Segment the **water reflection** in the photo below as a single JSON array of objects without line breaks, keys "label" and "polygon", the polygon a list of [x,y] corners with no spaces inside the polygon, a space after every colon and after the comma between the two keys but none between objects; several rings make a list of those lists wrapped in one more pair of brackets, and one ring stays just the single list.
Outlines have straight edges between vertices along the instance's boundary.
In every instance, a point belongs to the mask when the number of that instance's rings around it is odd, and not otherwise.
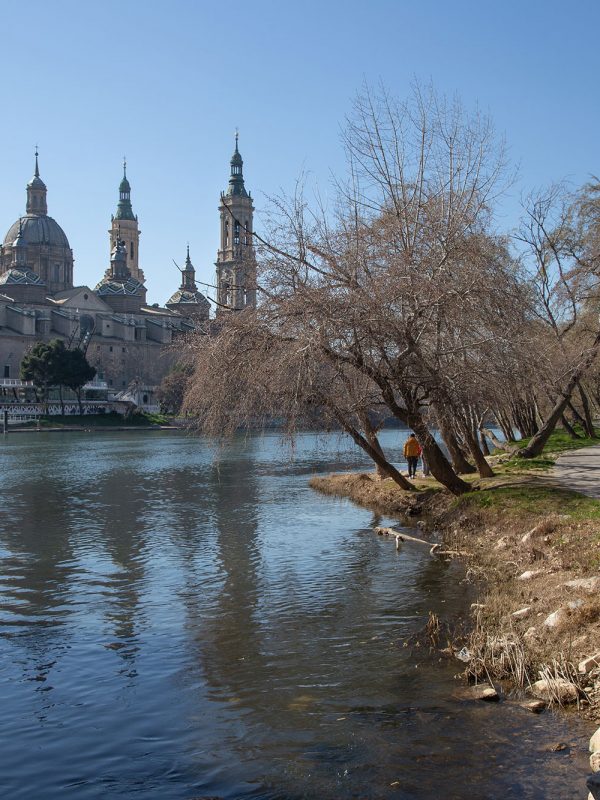
[{"label": "water reflection", "polygon": [[[557,717],[540,721],[507,704],[496,708],[465,705],[452,697],[454,664],[439,664],[427,651],[402,646],[425,623],[429,609],[450,620],[471,600],[457,567],[431,559],[425,548],[405,546],[397,555],[393,543],[373,535],[372,526],[390,522],[342,501],[320,497],[307,488],[308,474],[365,466],[353,449],[339,452],[335,441],[314,450],[315,437],[301,437],[292,462],[274,437],[238,441],[220,451],[185,436],[132,434],[87,436],[31,434],[0,443],[5,508],[0,523],[0,640],[3,752],[0,782],[5,797],[83,798],[125,797],[188,798],[206,795],[234,798],[464,797],[464,784],[469,782],[469,797],[580,797],[584,782],[586,726]],[[570,741],[573,755],[561,760],[544,752],[548,737]],[[499,768],[482,772],[482,761]]]}]

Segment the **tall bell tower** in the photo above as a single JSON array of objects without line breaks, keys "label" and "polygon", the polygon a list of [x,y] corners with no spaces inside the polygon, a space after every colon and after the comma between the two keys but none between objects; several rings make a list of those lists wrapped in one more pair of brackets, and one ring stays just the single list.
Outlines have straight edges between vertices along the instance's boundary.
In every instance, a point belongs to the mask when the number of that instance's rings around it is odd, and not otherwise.
[{"label": "tall bell tower", "polygon": [[130,195],[131,189],[126,173],[126,160],[123,159],[123,177],[119,187],[119,200],[116,214],[111,217],[110,242],[111,254],[120,241],[124,243],[126,251],[126,259],[127,267],[134,278],[143,283],[145,278],[143,272],[139,267],[139,239],[140,233],[137,216],[133,213]]},{"label": "tall bell tower", "polygon": [[243,174],[243,161],[238,149],[238,133],[235,135],[235,150],[230,162],[231,170],[228,188],[225,192],[221,193],[219,210],[220,214],[220,248],[218,252],[216,266],[217,302],[217,317],[232,311],[237,311],[256,306],[256,262],[252,236],[254,207],[250,193],[245,190]]}]

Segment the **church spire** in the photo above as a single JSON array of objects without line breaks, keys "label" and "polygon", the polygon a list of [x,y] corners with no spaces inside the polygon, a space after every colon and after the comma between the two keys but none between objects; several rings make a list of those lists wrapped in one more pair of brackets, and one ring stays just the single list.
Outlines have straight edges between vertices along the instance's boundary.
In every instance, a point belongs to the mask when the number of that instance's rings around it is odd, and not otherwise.
[{"label": "church spire", "polygon": [[27,196],[26,213],[31,215],[42,216],[47,215],[47,187],[40,177],[39,173],[38,154],[38,149],[36,145],[35,152],[35,168],[34,175],[27,185]]},{"label": "church spire", "polygon": [[184,269],[182,271],[182,278],[181,289],[193,292],[197,292],[197,287],[195,281],[195,269],[190,259],[189,244],[188,242],[187,248],[187,252]]},{"label": "church spire", "polygon": [[239,133],[236,129],[235,140],[235,150],[230,162],[231,168],[229,184],[226,195],[230,196],[234,195],[243,196],[248,196],[244,185],[243,170],[243,160],[238,148]]},{"label": "church spire", "polygon": [[126,159],[124,156],[123,163],[123,177],[119,186],[119,201],[115,218],[121,220],[135,220],[136,218],[133,213],[130,196],[131,188],[126,173]]}]

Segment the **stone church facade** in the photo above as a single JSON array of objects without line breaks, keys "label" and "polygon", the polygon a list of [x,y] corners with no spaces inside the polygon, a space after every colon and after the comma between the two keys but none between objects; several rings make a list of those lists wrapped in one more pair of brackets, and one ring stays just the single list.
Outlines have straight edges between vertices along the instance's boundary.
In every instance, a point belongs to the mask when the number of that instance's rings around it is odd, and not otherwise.
[{"label": "stone church facade", "polygon": [[[71,347],[79,347],[85,351],[89,362],[97,368],[97,378],[116,394],[133,385],[156,387],[177,359],[177,339],[197,329],[209,334],[216,323],[210,313],[210,302],[198,289],[188,248],[180,286],[163,306],[147,304],[144,272],[140,267],[138,218],[133,212],[130,187],[125,164],[116,213],[111,217],[110,240],[110,263],[95,288],[74,285],[73,254],[65,232],[48,213],[47,188],[40,175],[36,150],[34,175],[27,185],[26,213],[10,227],[0,248],[0,387],[18,379],[22,358],[35,342],[61,338]],[[255,305],[256,268],[252,235],[253,204],[244,186],[237,136],[228,189],[220,196],[221,237],[216,266],[217,301],[216,316]]]}]

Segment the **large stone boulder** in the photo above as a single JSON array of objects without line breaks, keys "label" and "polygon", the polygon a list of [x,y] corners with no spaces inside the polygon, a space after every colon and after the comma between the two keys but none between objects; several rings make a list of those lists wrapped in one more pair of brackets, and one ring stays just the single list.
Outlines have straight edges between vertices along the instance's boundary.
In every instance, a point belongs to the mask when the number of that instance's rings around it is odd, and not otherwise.
[{"label": "large stone boulder", "polygon": [[599,752],[600,750],[600,729],[599,727],[590,739],[589,745],[589,749],[590,753]]},{"label": "large stone boulder", "polygon": [[589,592],[600,591],[600,577],[590,577],[588,578],[583,578],[567,581],[564,585],[569,589],[577,590],[577,589]]},{"label": "large stone boulder", "polygon": [[579,692],[576,686],[571,682],[561,679],[554,679],[550,680],[542,679],[535,682],[530,688],[531,693],[536,697],[548,701],[555,701],[564,704],[576,702],[579,696]]}]

